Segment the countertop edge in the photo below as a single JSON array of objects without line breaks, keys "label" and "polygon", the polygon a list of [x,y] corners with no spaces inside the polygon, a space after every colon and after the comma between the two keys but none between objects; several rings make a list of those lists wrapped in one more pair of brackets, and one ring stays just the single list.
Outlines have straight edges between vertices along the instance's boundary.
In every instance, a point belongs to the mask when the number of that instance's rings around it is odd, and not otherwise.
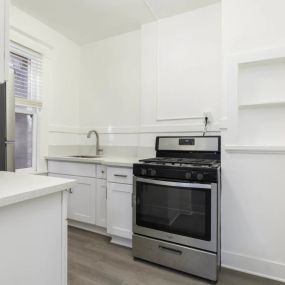
[{"label": "countertop edge", "polygon": [[37,188],[30,191],[28,191],[21,193],[14,194],[10,196],[4,197],[0,197],[0,208],[29,200],[42,197],[48,195],[64,191],[76,185],[76,181],[70,180],[69,182],[65,182],[58,185],[52,185],[50,186]]},{"label": "countertop edge", "polygon": [[48,161],[62,161],[78,163],[92,164],[96,164],[109,166],[128,167],[133,167],[133,164],[138,162],[140,158],[136,158],[134,157],[129,159],[132,160],[134,161],[119,161],[119,159],[115,157],[113,161],[112,158],[107,158],[107,160],[104,160],[104,158],[97,159],[95,158],[89,159],[91,158],[77,158],[61,156],[48,156],[44,158]]}]

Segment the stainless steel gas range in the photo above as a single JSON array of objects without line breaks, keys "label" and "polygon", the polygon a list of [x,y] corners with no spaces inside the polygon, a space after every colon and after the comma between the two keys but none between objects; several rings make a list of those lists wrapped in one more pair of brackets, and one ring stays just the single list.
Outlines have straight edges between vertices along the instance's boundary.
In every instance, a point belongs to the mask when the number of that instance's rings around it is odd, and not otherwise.
[{"label": "stainless steel gas range", "polygon": [[218,272],[220,264],[220,195],[221,191],[220,178],[220,157],[221,141],[219,136],[195,137],[156,137],[156,158],[141,160],[139,164],[134,164],[133,221],[133,256],[142,259],[214,281],[217,281]]}]

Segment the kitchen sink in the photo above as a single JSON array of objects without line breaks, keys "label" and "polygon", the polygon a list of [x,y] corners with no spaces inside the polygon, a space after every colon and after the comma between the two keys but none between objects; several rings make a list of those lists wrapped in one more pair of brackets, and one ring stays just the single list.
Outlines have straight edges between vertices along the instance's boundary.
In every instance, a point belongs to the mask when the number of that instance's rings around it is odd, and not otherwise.
[{"label": "kitchen sink", "polygon": [[95,156],[89,155],[73,155],[69,157],[78,158],[98,158],[103,156],[101,155],[93,155]]}]

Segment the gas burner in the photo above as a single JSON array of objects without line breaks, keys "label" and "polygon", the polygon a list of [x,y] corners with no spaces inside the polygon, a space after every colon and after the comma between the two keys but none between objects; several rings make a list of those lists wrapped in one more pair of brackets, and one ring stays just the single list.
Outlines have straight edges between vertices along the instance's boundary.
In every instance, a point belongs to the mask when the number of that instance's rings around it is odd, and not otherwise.
[{"label": "gas burner", "polygon": [[219,161],[215,160],[207,159],[197,159],[191,158],[161,157],[155,157],[157,158],[152,158],[140,160],[141,163],[155,165],[160,165],[182,167],[196,167],[207,168],[214,167],[218,165],[219,165]]}]

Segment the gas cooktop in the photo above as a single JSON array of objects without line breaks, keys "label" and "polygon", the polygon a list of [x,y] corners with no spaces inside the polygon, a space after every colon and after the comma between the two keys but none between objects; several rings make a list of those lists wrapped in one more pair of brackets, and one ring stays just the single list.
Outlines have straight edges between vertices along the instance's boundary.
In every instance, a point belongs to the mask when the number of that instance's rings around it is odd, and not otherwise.
[{"label": "gas cooktop", "polygon": [[211,168],[215,168],[220,166],[220,162],[218,160],[212,159],[204,159],[186,158],[166,157],[155,157],[157,158],[152,158],[140,160],[141,163],[155,165],[177,166],[186,167],[192,167]]},{"label": "gas cooktop", "polygon": [[138,163],[134,164],[133,169],[133,175],[140,177],[148,177],[156,179],[179,180],[186,180],[190,182],[209,183],[218,181],[220,168],[220,137],[216,136],[210,136],[206,137],[156,137],[156,157],[142,160]]}]

